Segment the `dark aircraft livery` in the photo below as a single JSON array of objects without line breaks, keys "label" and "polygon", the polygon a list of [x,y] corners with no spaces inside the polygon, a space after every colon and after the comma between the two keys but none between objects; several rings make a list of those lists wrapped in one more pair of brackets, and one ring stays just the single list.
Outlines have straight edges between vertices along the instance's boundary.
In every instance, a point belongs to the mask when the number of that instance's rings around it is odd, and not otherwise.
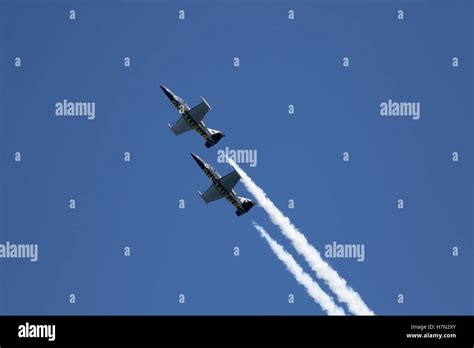
[{"label": "dark aircraft livery", "polygon": [[202,120],[208,111],[211,109],[209,105],[203,97],[201,97],[201,103],[192,108],[191,108],[178,96],[174,94],[171,90],[161,84],[160,86],[165,94],[177,109],[181,115],[180,119],[173,125],[168,124],[171,130],[177,135],[184,133],[193,129],[206,140],[205,146],[208,148],[218,143],[221,138],[225,136],[222,132],[207,127]]},{"label": "dark aircraft livery", "polygon": [[204,193],[199,192],[200,195],[206,203],[208,203],[223,198],[227,200],[237,209],[235,213],[240,216],[248,212],[253,207],[255,203],[251,200],[237,195],[233,188],[241,178],[234,167],[232,172],[222,177],[214,169],[192,152],[191,155],[199,166],[209,178],[212,183],[208,190]]}]

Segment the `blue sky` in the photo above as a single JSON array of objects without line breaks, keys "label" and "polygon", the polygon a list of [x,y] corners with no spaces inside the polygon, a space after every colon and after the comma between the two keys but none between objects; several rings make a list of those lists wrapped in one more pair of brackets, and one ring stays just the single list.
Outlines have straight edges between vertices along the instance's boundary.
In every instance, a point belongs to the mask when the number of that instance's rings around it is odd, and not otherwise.
[{"label": "blue sky", "polygon": [[[437,2],[315,1],[200,1],[76,2],[67,5],[56,1],[22,2],[8,1],[0,4],[1,158],[0,243],[39,243],[39,261],[0,259],[0,314],[323,314],[254,230],[251,223],[254,219],[293,254],[307,271],[311,271],[258,206],[239,219],[225,200],[206,205],[196,193],[210,184],[189,155],[193,151],[225,175],[230,168],[216,162],[219,148],[258,150],[258,166],[241,165],[319,251],[332,242],[365,244],[365,262],[348,259],[328,260],[377,314],[472,314],[473,236],[472,3],[467,1]],[[158,86],[166,85],[193,107],[203,95],[212,107],[204,122],[224,132],[227,136],[216,146],[207,150],[198,134],[188,133],[176,138],[166,125],[179,117]],[[54,104],[63,100],[96,102],[96,120],[55,117]],[[389,100],[421,103],[421,119],[380,117],[380,103]],[[242,196],[251,197],[240,183],[235,189]],[[132,162],[123,162],[123,152],[130,151]],[[405,20],[397,20],[397,9],[404,9]],[[76,198],[77,209],[69,210],[68,201]],[[344,151],[350,152],[350,163],[341,161]],[[288,9],[295,9],[295,21],[288,20]],[[123,57],[131,57],[131,67],[123,67]],[[76,10],[76,20],[68,20],[69,9]],[[459,57],[460,67],[452,68],[452,57]],[[177,19],[180,8],[186,11],[186,20]],[[177,303],[180,292],[186,295],[186,304]],[[122,255],[125,245],[132,249],[129,258]],[[350,67],[342,67],[342,57],[350,58]],[[22,67],[14,67],[14,57],[21,57]],[[240,57],[240,68],[233,67],[233,57]],[[288,115],[288,104],[295,105],[295,115]],[[399,198],[404,199],[404,210],[396,209]],[[452,152],[459,152],[460,161],[452,162]],[[76,304],[68,303],[70,293],[76,294]],[[18,150],[22,155],[22,162],[12,160]],[[295,304],[288,304],[289,293],[295,294]],[[178,200],[185,199],[186,209],[179,209]],[[288,199],[295,200],[295,209],[288,209]],[[240,257],[233,256],[233,247],[240,247]],[[452,247],[459,247],[459,257],[452,256]],[[404,294],[404,304],[397,303],[397,294]]]}]

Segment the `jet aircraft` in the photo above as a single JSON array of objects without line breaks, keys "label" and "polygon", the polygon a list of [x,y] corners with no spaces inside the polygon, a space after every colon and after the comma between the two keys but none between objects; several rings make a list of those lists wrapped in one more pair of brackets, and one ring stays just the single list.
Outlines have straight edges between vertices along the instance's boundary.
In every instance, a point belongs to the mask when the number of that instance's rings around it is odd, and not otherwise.
[{"label": "jet aircraft", "polygon": [[201,96],[201,103],[191,108],[178,96],[165,86],[159,85],[165,94],[177,109],[181,115],[180,119],[173,125],[167,124],[176,136],[184,133],[193,129],[206,140],[205,146],[209,148],[218,143],[225,135],[221,132],[207,127],[202,120],[206,114],[211,108],[205,99]]},{"label": "jet aircraft", "polygon": [[237,209],[235,213],[240,216],[248,212],[255,204],[252,200],[243,197],[239,197],[233,188],[239,181],[241,177],[234,168],[232,172],[222,177],[221,177],[217,171],[199,157],[192,152],[191,155],[198,165],[211,180],[212,184],[205,193],[198,192],[205,202],[208,203],[223,198],[227,200]]}]

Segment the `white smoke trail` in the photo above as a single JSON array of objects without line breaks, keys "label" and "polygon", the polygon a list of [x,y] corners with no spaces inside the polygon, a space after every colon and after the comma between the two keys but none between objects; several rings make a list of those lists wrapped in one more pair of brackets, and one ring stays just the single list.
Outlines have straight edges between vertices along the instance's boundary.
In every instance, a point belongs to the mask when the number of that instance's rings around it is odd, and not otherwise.
[{"label": "white smoke trail", "polygon": [[323,280],[336,295],[339,301],[346,303],[349,309],[353,314],[360,315],[374,315],[374,312],[368,308],[358,293],[348,286],[346,280],[341,277],[328,263],[323,260],[319,252],[308,242],[306,238],[274,204],[266,195],[264,191],[258,186],[252,180],[232,159],[228,157],[228,161],[239,173],[246,188],[256,199],[259,204],[267,213],[273,223],[279,227],[281,231],[292,243],[298,253],[303,256],[317,276],[319,278]]},{"label": "white smoke trail", "polygon": [[270,237],[263,227],[254,222],[253,223],[254,227],[259,231],[261,236],[265,239],[278,258],[285,264],[287,268],[293,275],[297,281],[299,283],[304,286],[307,292],[321,307],[328,315],[345,315],[344,310],[336,305],[331,297],[322,290],[318,284],[314,281],[310,275],[305,272],[289,252],[288,252],[277,242]]}]

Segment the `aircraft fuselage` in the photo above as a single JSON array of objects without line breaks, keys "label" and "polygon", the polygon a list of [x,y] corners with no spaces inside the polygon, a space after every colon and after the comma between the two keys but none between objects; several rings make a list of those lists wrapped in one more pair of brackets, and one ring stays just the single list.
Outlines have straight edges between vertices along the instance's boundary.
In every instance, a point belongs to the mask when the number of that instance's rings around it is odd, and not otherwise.
[{"label": "aircraft fuselage", "polygon": [[206,141],[210,141],[210,135],[207,129],[202,122],[197,122],[193,119],[189,113],[190,109],[184,101],[181,101],[181,98],[177,97],[172,91],[162,86],[163,91],[173,104],[179,112],[181,116],[188,124],[192,129],[196,130],[198,134],[202,136]]},{"label": "aircraft fuselage", "polygon": [[230,202],[233,206],[239,210],[244,211],[243,207],[240,201],[235,194],[226,189],[221,183],[219,175],[213,171],[206,163],[199,158],[194,157],[196,161],[200,167],[211,181],[219,193],[221,193],[224,198]]}]

